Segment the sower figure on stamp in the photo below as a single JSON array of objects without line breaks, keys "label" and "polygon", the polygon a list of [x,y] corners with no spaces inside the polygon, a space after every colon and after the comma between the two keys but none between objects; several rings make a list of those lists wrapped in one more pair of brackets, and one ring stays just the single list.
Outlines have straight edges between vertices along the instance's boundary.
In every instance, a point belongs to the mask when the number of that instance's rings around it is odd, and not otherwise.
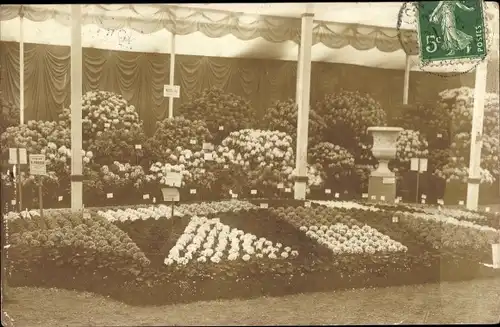
[{"label": "sower figure on stamp", "polygon": [[473,40],[473,37],[463,32],[456,28],[456,24],[455,11],[456,7],[465,11],[474,11],[474,8],[470,8],[458,1],[440,1],[439,3],[432,13],[429,18],[432,23],[440,24],[442,30],[443,40],[443,49],[449,51],[448,55],[453,55],[457,51],[463,50],[470,46]]}]

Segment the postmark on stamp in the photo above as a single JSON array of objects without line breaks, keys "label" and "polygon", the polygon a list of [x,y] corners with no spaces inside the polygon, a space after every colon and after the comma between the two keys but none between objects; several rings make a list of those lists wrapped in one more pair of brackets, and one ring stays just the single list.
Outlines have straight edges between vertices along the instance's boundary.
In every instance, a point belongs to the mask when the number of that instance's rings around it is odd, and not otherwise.
[{"label": "postmark on stamp", "polygon": [[459,59],[485,59],[487,52],[485,26],[483,14],[482,0],[464,0],[462,1],[426,1],[418,2],[417,6],[418,20],[418,27],[419,54],[421,62],[437,61]]},{"label": "postmark on stamp", "polygon": [[481,0],[463,0],[459,1],[410,1],[404,2],[398,15],[397,29],[399,41],[403,49],[409,57],[413,67],[417,66],[418,70],[447,77],[467,73],[474,70],[479,63],[486,61],[492,52],[493,38],[491,27],[491,17],[487,15],[492,9],[490,4]]}]

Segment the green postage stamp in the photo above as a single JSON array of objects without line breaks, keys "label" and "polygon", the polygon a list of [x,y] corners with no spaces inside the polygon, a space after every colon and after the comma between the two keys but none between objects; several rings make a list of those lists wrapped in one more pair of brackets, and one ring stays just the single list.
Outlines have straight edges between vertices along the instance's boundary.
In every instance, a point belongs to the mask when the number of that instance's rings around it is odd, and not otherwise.
[{"label": "green postage stamp", "polygon": [[486,39],[485,23],[483,15],[483,5],[482,0],[465,0],[461,1],[424,1],[418,2],[418,30],[420,58],[423,63],[437,61],[459,59],[481,59],[485,58],[487,50]]}]

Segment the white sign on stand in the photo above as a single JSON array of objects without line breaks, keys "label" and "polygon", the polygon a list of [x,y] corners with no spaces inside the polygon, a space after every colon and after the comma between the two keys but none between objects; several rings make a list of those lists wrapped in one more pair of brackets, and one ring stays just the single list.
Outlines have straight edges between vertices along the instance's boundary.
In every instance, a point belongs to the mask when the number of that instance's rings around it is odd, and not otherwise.
[{"label": "white sign on stand", "polygon": [[25,148],[9,148],[9,156],[8,163],[11,164],[15,165],[18,164],[17,159],[17,150],[19,150],[19,164],[27,164],[27,152]]},{"label": "white sign on stand", "polygon": [[182,174],[177,172],[167,172],[166,176],[165,177],[165,184],[166,186],[175,187],[181,187],[182,178]]},{"label": "white sign on stand", "polygon": [[425,172],[427,171],[428,159],[426,158],[411,158],[410,165],[410,170],[412,171]]},{"label": "white sign on stand", "polygon": [[163,95],[164,97],[173,98],[180,98],[180,86],[178,85],[164,85],[163,91]]},{"label": "white sign on stand", "polygon": [[40,175],[44,176],[47,175],[46,170],[46,159],[44,154],[30,154],[29,157],[29,164],[30,174],[33,175]]}]

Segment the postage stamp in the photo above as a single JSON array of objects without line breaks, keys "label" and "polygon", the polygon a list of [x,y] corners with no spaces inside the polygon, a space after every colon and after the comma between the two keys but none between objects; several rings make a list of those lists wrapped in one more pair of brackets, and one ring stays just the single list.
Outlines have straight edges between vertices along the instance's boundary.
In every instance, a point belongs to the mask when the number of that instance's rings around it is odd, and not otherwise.
[{"label": "postage stamp", "polygon": [[460,1],[420,1],[417,5],[417,29],[419,45],[419,55],[421,63],[426,63],[446,60],[469,59],[484,59],[487,54],[486,29],[482,0],[464,0]]}]

